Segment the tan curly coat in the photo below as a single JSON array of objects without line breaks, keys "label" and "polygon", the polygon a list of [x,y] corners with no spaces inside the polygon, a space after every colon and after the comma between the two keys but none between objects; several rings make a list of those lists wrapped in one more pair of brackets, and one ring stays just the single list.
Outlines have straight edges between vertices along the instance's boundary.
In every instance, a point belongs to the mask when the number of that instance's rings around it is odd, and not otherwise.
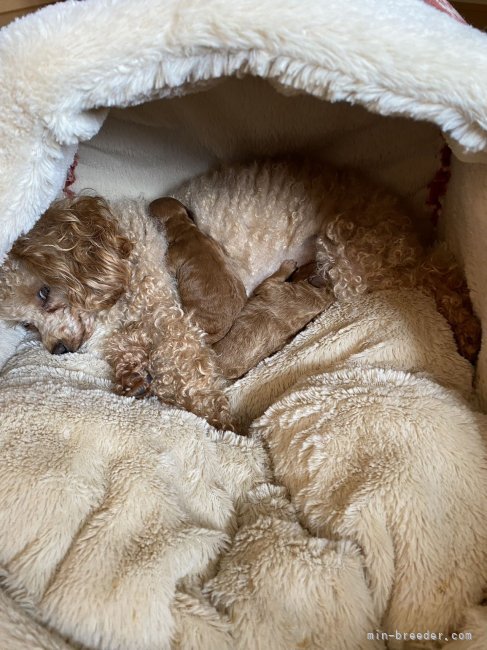
[{"label": "tan curly coat", "polygon": [[[181,308],[175,284],[164,263],[166,242],[163,234],[140,203],[126,203],[110,206],[101,198],[83,196],[54,204],[28,235],[18,240],[0,274],[0,317],[13,322],[23,322],[36,329],[50,351],[75,351],[85,343],[97,346],[112,366],[118,390],[129,396],[147,390],[166,402],[191,411],[218,427],[232,428],[232,420],[223,390],[225,383],[218,368],[216,356],[205,340],[205,334]],[[434,257],[421,245],[412,223],[396,198],[347,171],[337,170],[307,161],[274,161],[228,166],[189,182],[177,195],[197,215],[198,225],[213,224],[208,230],[232,258],[249,293],[286,259],[293,258],[302,263],[316,257],[320,271],[338,300],[380,289],[418,286],[434,295],[439,309],[452,325],[460,351],[472,359],[478,349],[479,325],[471,310],[466,286],[459,269],[447,253]],[[241,350],[255,346],[252,336],[241,336]],[[269,309],[274,298],[269,294]]]}]

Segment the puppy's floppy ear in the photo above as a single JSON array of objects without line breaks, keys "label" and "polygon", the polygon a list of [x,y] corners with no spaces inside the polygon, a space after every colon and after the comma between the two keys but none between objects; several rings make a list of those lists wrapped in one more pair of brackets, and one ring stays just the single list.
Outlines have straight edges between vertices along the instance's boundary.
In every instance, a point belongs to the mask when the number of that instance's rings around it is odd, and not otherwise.
[{"label": "puppy's floppy ear", "polygon": [[29,233],[16,241],[11,253],[22,261],[47,284],[64,290],[71,305],[88,310],[97,310],[111,307],[127,288],[129,277],[129,258],[134,245],[121,231],[105,200],[95,196],[82,196],[72,199],[62,200],[53,204]]}]

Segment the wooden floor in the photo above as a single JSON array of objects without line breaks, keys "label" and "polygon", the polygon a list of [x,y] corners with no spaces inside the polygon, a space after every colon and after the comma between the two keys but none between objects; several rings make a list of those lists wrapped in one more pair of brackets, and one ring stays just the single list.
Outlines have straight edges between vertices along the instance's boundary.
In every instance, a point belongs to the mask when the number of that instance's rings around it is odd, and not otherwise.
[{"label": "wooden floor", "polygon": [[487,1],[485,0],[482,2],[450,2],[469,24],[473,25],[482,30],[487,30]]},{"label": "wooden floor", "polygon": [[16,18],[25,14],[33,11],[45,5],[54,3],[51,0],[0,0],[0,27],[7,24]]}]

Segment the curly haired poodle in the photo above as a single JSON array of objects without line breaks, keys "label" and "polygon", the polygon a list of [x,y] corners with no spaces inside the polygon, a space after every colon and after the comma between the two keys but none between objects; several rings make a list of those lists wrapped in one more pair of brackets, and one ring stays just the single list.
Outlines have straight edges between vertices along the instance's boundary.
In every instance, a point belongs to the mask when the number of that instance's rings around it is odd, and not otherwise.
[{"label": "curly haired poodle", "polygon": [[[225,380],[217,364],[224,358],[211,348],[203,331],[182,308],[175,279],[165,263],[166,241],[163,226],[139,203],[130,202],[111,205],[99,197],[82,196],[54,203],[31,231],[16,242],[0,273],[0,317],[37,330],[47,349],[56,354],[77,350],[85,343],[98,347],[111,365],[119,392],[127,395],[154,394],[164,402],[189,410],[221,428],[232,428],[232,419],[224,392]],[[324,305],[331,294],[337,301],[384,288],[419,286],[435,296],[439,310],[452,325],[460,352],[473,359],[478,349],[480,327],[472,311],[465,282],[456,264],[443,248],[432,254],[420,244],[414,226],[396,198],[351,172],[305,161],[269,160],[257,163],[230,165],[188,182],[175,195],[195,215],[198,226],[215,240],[232,260],[231,271],[241,278],[248,294],[290,257],[303,265],[316,257],[319,276],[328,284],[330,295],[321,288]],[[295,307],[290,299],[287,311],[277,282],[273,291],[265,292],[264,319],[274,303],[281,305],[280,319],[289,321]],[[251,359],[256,344],[250,319],[235,337],[241,357]],[[245,324],[245,310],[239,326],[237,317],[228,334]],[[230,368],[236,346],[228,346]]]},{"label": "curly haired poodle", "polygon": [[54,203],[29,233],[18,239],[0,273],[0,318],[21,323],[38,331],[44,345],[54,354],[76,351],[96,333],[97,344],[112,367],[119,392],[130,396],[147,390],[165,402],[193,412],[219,428],[232,429],[232,424],[227,401],[223,392],[224,382],[218,369],[213,351],[206,343],[204,334],[182,310],[173,280],[164,263],[165,239],[156,222],[138,204],[131,202],[111,208],[101,197],[82,196]]},{"label": "curly haired poodle", "polygon": [[375,185],[354,170],[335,168],[316,160],[287,157],[243,163],[228,164],[186,182],[173,194],[194,214],[198,225],[224,246],[228,255],[239,264],[239,273],[249,293],[287,259],[295,259],[301,266],[316,258],[320,276],[329,283],[337,300],[347,300],[375,290],[417,287],[435,298],[438,310],[450,324],[460,353],[474,363],[480,347],[481,330],[480,323],[473,311],[465,278],[456,261],[445,245],[429,247],[418,237],[418,229],[401,200],[385,188]]}]

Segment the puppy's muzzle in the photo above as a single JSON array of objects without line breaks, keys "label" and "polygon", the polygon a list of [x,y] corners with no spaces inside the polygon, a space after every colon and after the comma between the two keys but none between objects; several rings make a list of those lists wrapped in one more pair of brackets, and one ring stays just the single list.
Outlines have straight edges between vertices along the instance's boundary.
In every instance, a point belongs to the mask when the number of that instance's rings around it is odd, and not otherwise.
[{"label": "puppy's muzzle", "polygon": [[52,348],[51,352],[52,354],[59,355],[73,352],[73,350],[72,350],[65,345],[62,341],[60,341]]}]

